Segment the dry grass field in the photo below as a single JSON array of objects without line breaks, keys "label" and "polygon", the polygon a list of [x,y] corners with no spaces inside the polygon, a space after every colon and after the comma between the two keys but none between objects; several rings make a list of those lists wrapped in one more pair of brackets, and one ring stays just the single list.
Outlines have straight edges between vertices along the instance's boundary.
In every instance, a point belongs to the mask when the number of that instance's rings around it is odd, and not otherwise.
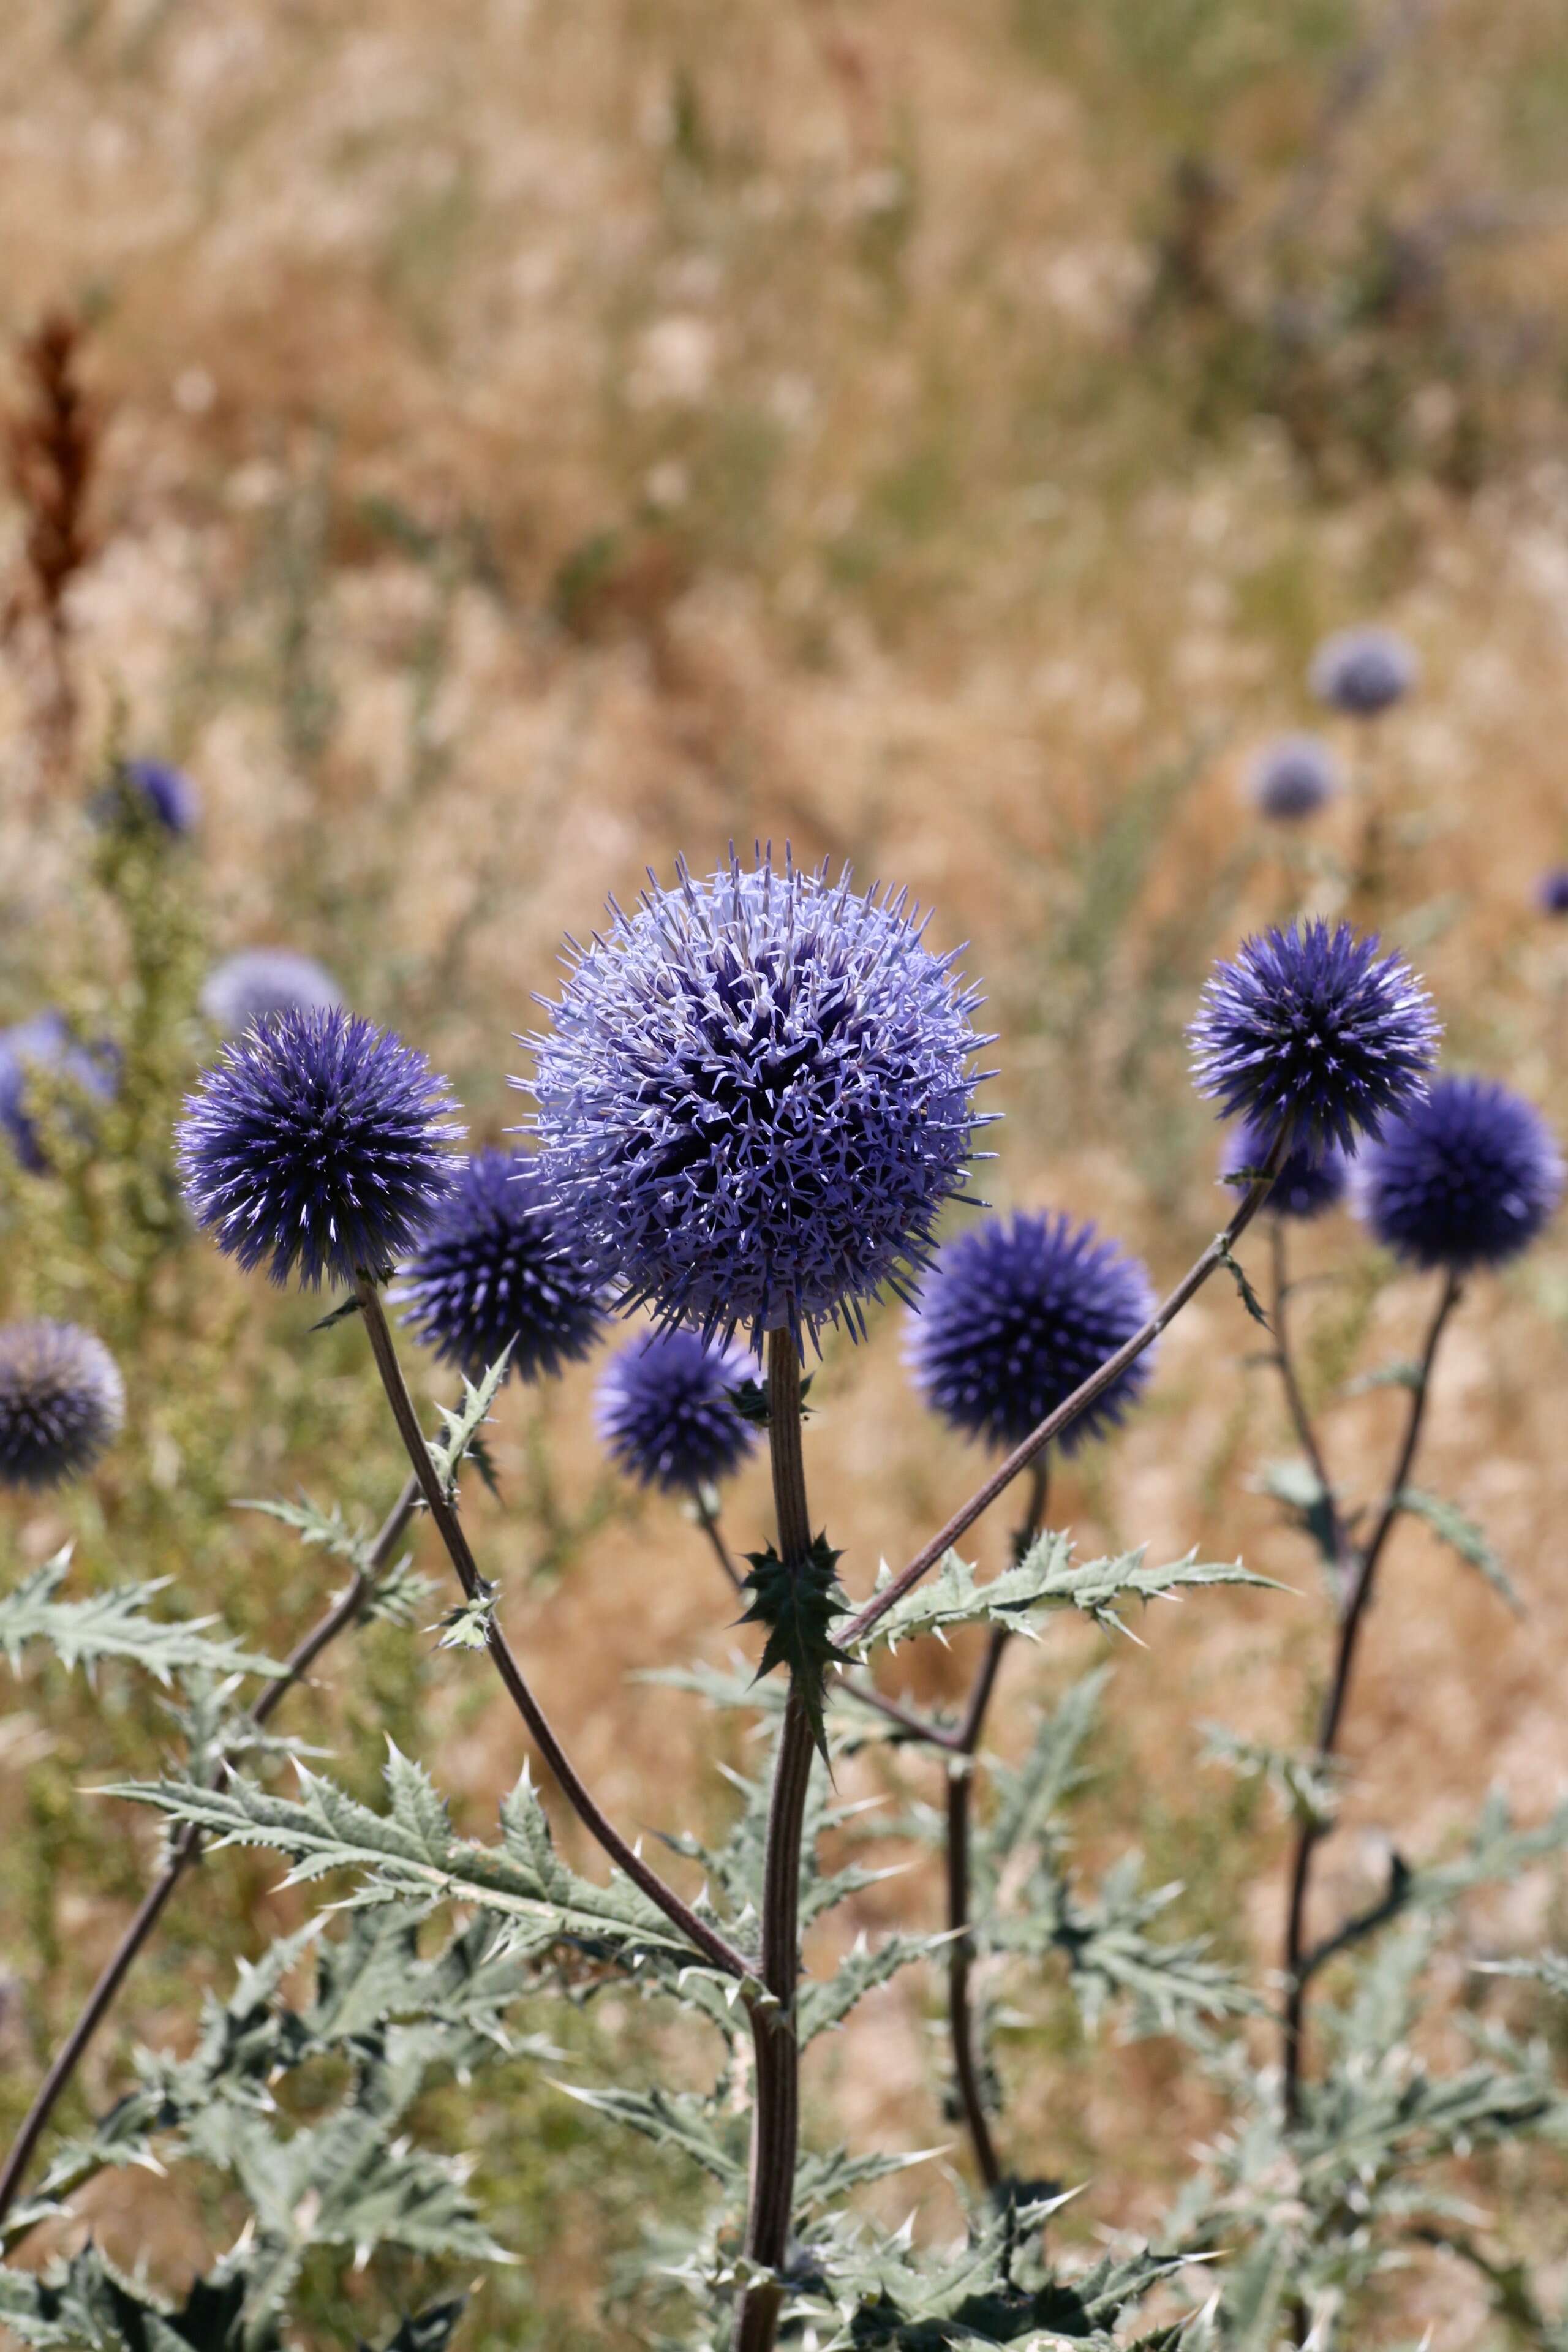
[{"label": "dry grass field", "polygon": [[[0,654],[0,1022],[114,993],[120,950],[84,895],[81,807],[107,745],[174,760],[199,785],[204,814],[184,866],[195,953],[274,940],[306,950],[451,1073],[476,1138],[501,1133],[561,942],[682,852],[700,867],[758,836],[910,886],[985,988],[998,1072],[987,1198],[1090,1213],[1173,1278],[1220,1219],[1213,1122],[1189,1089],[1180,1035],[1207,963],[1258,920],[1345,904],[1353,810],[1286,839],[1250,814],[1239,779],[1261,737],[1313,720],[1304,670],[1326,629],[1373,618],[1409,636],[1424,674],[1374,749],[1390,827],[1385,871],[1352,909],[1405,945],[1435,988],[1453,1063],[1504,1076],[1568,1127],[1568,928],[1537,910],[1538,875],[1568,856],[1568,26],[1555,0],[608,0],[10,1],[0,22],[0,331],[13,341],[59,304],[88,320],[81,366],[105,421],[67,649],[80,703],[69,760],[49,729],[44,645],[19,612]],[[1158,1608],[1119,1649],[1089,1820],[1108,1853],[1136,1841],[1229,1953],[1276,1951],[1281,1833],[1268,1806],[1201,1761],[1205,1721],[1284,1741],[1308,1724],[1328,1622],[1310,1554],[1255,1480],[1291,1444],[1254,1328],[1217,1283],[1170,1334],[1150,1402],[1118,1442],[1058,1474],[1052,1511],[1083,1543],[1236,1555],[1294,1589]],[[1476,1282],[1441,1369],[1423,1481],[1482,1521],[1529,1602],[1523,1622],[1422,1528],[1404,1528],[1371,1628],[1348,1740],[1356,1778],[1321,1883],[1325,1908],[1365,1898],[1384,1848],[1440,1850],[1495,1780],[1533,1821],[1568,1779],[1568,1240],[1562,1230],[1509,1275]],[[138,1291],[26,1205],[0,1251],[0,1307],[89,1312],[134,1351],[132,1429],[89,1496],[5,1508],[7,1573],[74,1538],[87,1575],[168,1573],[182,1598],[279,1645],[309,1614],[320,1566],[226,1498],[305,1487],[369,1515],[399,1482],[360,1343],[190,1245]],[[637,1671],[731,1652],[731,1608],[693,1528],[608,1478],[591,1432],[591,1367],[541,1402],[508,1393],[496,1435],[504,1503],[474,1510],[509,1623],[616,1818],[657,1828],[717,1817],[707,1718]],[[0,1718],[0,2138],[152,1866],[153,1825],[83,1794],[163,1738],[152,1699],[100,1706],[59,1677],[10,1686]],[[471,2145],[522,2271],[486,2287],[473,2344],[604,2344],[596,2281],[668,2180],[523,2067],[476,2120],[455,2095],[431,2126]],[[1032,2167],[1087,2181],[1080,2231],[1146,2218],[1214,2116],[1173,2044],[1087,2045],[1047,1986],[1003,2055],[1031,2088],[1011,2126]],[[812,1497],[860,1592],[963,1497],[976,1463],[913,1403],[891,1308],[863,1349],[829,1345],[808,1435]],[[516,1722],[476,1661],[384,1630],[337,1661],[297,1717],[368,1790],[385,1720],[479,1825],[522,1761]],[[132,2035],[188,2037],[197,1990],[291,1912],[265,1858],[225,1856],[184,1895],[86,2070],[90,2099],[113,2093]],[[931,1987],[911,1972],[868,2003],[807,2086],[858,2141],[933,2142]],[[1425,1301],[1337,1220],[1310,1237],[1317,1390],[1407,1349]],[[83,2201],[108,2246],[178,2278],[226,2227],[195,2192],[130,2176]],[[1099,1634],[1058,1630],[1014,1665],[995,1744],[1020,1747],[1037,1696],[1098,1654]],[[1328,1408],[1348,1486],[1374,1480],[1396,1410],[1387,1394]],[[1398,2318],[1449,2352],[1476,2339],[1473,2290],[1443,2273]],[[1539,1882],[1469,1920],[1488,1949],[1544,1931],[1556,1895]],[[968,1654],[927,1647],[895,1667],[927,1699],[961,1689]],[[862,1897],[850,1928],[936,1905],[919,1877]],[[598,2008],[584,2052],[645,2043],[647,2020]],[[939,2166],[882,2201],[952,2217]],[[760,1469],[727,1507],[738,1539],[766,1527]]]}]

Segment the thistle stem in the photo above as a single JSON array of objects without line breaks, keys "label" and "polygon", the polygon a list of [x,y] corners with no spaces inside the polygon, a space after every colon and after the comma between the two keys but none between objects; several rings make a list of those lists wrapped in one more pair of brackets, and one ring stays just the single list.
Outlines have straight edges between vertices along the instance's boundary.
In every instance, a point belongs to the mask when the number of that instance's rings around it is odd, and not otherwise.
[{"label": "thistle stem", "polygon": [[1260,1207],[1289,1150],[1289,1132],[1282,1134],[1223,1231],[1212,1241],[1142,1328],[1014,1449],[897,1577],[878,1591],[839,1633],[846,1648],[858,1646],[873,1625],[930,1571],[978,1518],[1054,1439],[1071,1426],[1147,1349],[1223,1263]]},{"label": "thistle stem", "polygon": [[1319,1436],[1305,1399],[1292,1349],[1289,1302],[1292,1286],[1289,1276],[1288,1246],[1284,1217],[1271,1219],[1272,1319],[1276,1361],[1296,1434],[1318,1483],[1341,1600],[1354,1565],[1337,1496]]},{"label": "thistle stem", "polygon": [[738,1594],[743,1591],[743,1581],[723,1535],[717,1513],[710,1508],[700,1486],[693,1486],[692,1498],[697,1517],[721,1570],[734,1591]]},{"label": "thistle stem", "polygon": [[[793,1681],[779,1738],[765,1850],[762,1924],[762,1979],[765,1996],[750,2011],[755,2058],[750,2199],[744,2249],[751,2263],[776,2273],[784,2261],[789,2238],[799,2129],[799,2052],[795,2028],[795,2001],[799,1966],[799,1897],[804,1822],[814,1758],[811,1723],[805,1699]],[[768,1333],[768,1425],[780,1556],[788,1567],[804,1563],[812,1547],[803,1456],[799,1360],[795,1338],[786,1328]],[[781,2288],[772,2281],[745,2289],[737,2321],[733,2352],[772,2352],[782,2298]]]},{"label": "thistle stem", "polygon": [[[51,2063],[0,2172],[0,2224],[15,2201],[31,2158],[56,2106],[188,1866],[200,1856],[200,1833],[193,1824],[179,1835],[160,1874],[148,1890],[96,1982],[80,2013]],[[262,1727],[329,1644],[358,1617],[407,1527],[419,1498],[417,1484],[411,1476],[376,1536],[363,1563],[343,1592],[290,1653],[280,1674],[270,1682],[247,1712],[252,1725]]]},{"label": "thistle stem", "polygon": [[[741,1979],[751,1973],[747,1958],[691,1909],[620,1835],[583,1782],[492,1616],[487,1631],[487,1647],[503,1685],[563,1794],[603,1851],[707,1958],[723,1972]],[[384,1389],[421,1491],[468,1600],[479,1600],[486,1590],[458,1517],[433,1459],[399,1363],[375,1278],[363,1270],[356,1276],[356,1294]]]},{"label": "thistle stem", "polygon": [[[972,1929],[971,1839],[975,1758],[1011,1629],[998,1623],[993,1627],[965,1710],[952,1741],[953,1759],[948,1769],[946,1794],[946,1877],[948,1924],[952,1936],[948,1949],[949,2021],[958,2098],[978,2169],[988,2194],[995,2195],[1004,2178],[986,2113],[981,2062],[970,1995],[974,1950]],[[1047,1495],[1047,1458],[1042,1454],[1031,1465],[1031,1484],[1026,1518],[1014,1538],[1014,1559],[1021,1561],[1037,1538],[1045,1520]]]},{"label": "thistle stem", "polygon": [[[1438,1344],[1461,1292],[1458,1277],[1451,1270],[1447,1276],[1426,1339],[1405,1424],[1384,1498],[1367,1541],[1351,1553],[1351,1573],[1341,1601],[1333,1670],[1321,1711],[1313,1766],[1320,1772],[1331,1764],[1342,1722],[1362,1628],[1373,1594],[1377,1570],[1391,1531],[1404,1507],[1403,1496],[1419,1444]],[[1338,1947],[1332,1940],[1320,1950],[1312,1966],[1305,1953],[1305,1925],[1313,1862],[1326,1826],[1309,1817],[1299,1824],[1292,1854],[1284,1956],[1286,1999],[1282,2020],[1282,2095],[1287,2125],[1300,2123],[1306,1993],[1314,1967]]]}]

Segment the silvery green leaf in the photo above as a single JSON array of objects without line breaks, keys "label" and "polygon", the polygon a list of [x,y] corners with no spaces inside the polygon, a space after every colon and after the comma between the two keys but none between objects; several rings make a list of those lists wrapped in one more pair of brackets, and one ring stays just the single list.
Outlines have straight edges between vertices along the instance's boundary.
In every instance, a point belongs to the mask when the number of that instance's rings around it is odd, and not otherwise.
[{"label": "silvery green leaf", "polygon": [[76,1601],[57,1598],[67,1576],[71,1554],[67,1548],[0,1597],[0,1651],[16,1670],[26,1647],[44,1643],[67,1668],[84,1667],[89,1675],[104,1660],[123,1660],[139,1665],[167,1685],[186,1672],[218,1677],[241,1674],[274,1678],[284,1671],[276,1662],[248,1651],[225,1635],[211,1635],[205,1630],[218,1622],[212,1615],[181,1622],[152,1615],[151,1603],[174,1580],[166,1578],[93,1594]]},{"label": "silvery green leaf", "polygon": [[487,1370],[477,1385],[464,1376],[460,1405],[455,1410],[441,1407],[442,1438],[429,1442],[429,1454],[449,1497],[456,1494],[458,1471],[490,1415],[494,1402],[506,1378],[511,1353],[510,1344],[497,1361]]},{"label": "silvery green leaf", "polygon": [[1414,1486],[1405,1486],[1397,1498],[1400,1509],[1420,1518],[1465,1561],[1477,1569],[1515,1614],[1526,1614],[1523,1603],[1481,1528],[1452,1503]]}]

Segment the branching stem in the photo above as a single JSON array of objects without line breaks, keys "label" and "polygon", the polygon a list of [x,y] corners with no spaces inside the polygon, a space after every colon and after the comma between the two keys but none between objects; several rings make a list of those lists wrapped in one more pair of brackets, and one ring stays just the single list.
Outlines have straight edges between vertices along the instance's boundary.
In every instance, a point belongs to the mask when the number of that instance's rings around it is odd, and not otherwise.
[{"label": "branching stem", "polygon": [[[744,2249],[750,2262],[772,2273],[780,2271],[787,2252],[799,2133],[799,2052],[795,2017],[799,1959],[799,1902],[804,1821],[814,1757],[810,1716],[799,1688],[792,1683],[779,1738],[764,1857],[762,1928],[763,1999],[752,2003],[751,2016],[755,2058],[750,2198]],[[786,1329],[768,1333],[768,1424],[780,1557],[789,1567],[804,1564],[812,1542],[804,1469],[798,1351],[793,1335]],[[737,2320],[733,2352],[773,2352],[782,2296],[780,2288],[771,2281],[744,2290]]]},{"label": "branching stem", "polygon": [[[1450,1271],[1446,1276],[1419,1361],[1406,1420],[1385,1496],[1365,1543],[1348,1552],[1349,1574],[1342,1591],[1333,1667],[1319,1725],[1313,1769],[1321,1774],[1332,1761],[1348,1697],[1361,1630],[1373,1597],[1378,1566],[1396,1519],[1420,1439],[1436,1352],[1445,1328],[1461,1293],[1458,1276]],[[1313,1971],[1339,1945],[1332,1937],[1313,1955],[1306,1954],[1305,1927],[1313,1861],[1326,1825],[1306,1817],[1298,1825],[1292,1855],[1284,1954],[1286,1995],[1282,2023],[1282,2086],[1286,2122],[1293,2126],[1300,2118],[1306,1992]]]},{"label": "branching stem", "polygon": [[[502,1631],[491,1617],[486,1643],[499,1675],[547,1766],[576,1813],[605,1853],[704,1956],[725,1973],[742,1979],[752,1972],[747,1958],[689,1906],[614,1827],[583,1781],[521,1671]],[[468,1539],[430,1453],[399,1363],[375,1279],[363,1271],[356,1277],[356,1293],[387,1399],[425,1500],[468,1600],[479,1599],[484,1588]]]},{"label": "branching stem", "polygon": [[[191,1824],[176,1839],[162,1871],[148,1891],[92,1989],[79,2015],[51,2063],[0,2172],[0,2224],[15,2201],[33,2154],[57,2105],[188,1866],[200,1856],[200,1832]],[[388,1565],[419,1500],[418,1484],[411,1475],[356,1573],[342,1595],[304,1636],[249,1709],[250,1722],[262,1727],[332,1641],[357,1618]]]},{"label": "branching stem", "polygon": [[1052,1441],[1072,1425],[1149,1348],[1226,1259],[1261,1206],[1289,1148],[1289,1135],[1281,1135],[1265,1166],[1247,1190],[1224,1231],[1215,1236],[1142,1328],[1024,1439],[903,1570],[867,1602],[838,1635],[845,1647],[856,1648],[875,1623],[930,1571],[978,1518]]}]

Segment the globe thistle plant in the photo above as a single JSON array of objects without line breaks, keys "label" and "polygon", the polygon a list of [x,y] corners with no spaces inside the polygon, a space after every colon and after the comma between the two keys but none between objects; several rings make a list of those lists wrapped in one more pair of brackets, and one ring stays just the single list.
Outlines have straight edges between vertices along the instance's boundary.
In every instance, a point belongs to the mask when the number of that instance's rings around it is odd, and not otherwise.
[{"label": "globe thistle plant", "polygon": [[36,1319],[0,1328],[0,1485],[37,1489],[57,1485],[89,1470],[106,1450],[123,1423],[124,1385],[112,1358],[99,1338],[77,1325]]},{"label": "globe thistle plant", "polygon": [[186,1199],[197,1222],[247,1271],[266,1262],[270,1279],[281,1286],[295,1273],[308,1289],[329,1280],[351,1283],[361,1270],[375,1274],[408,1251],[452,1187],[455,1171],[447,1147],[463,1130],[446,1115],[454,1108],[447,1085],[421,1054],[358,1016],[335,1007],[311,1013],[288,1012],[227,1046],[188,1098],[177,1132],[177,1157]]},{"label": "globe thistle plant", "polygon": [[[1274,1177],[1263,1208],[1269,1213],[1303,1222],[1317,1218],[1336,1206],[1345,1198],[1352,1162],[1339,1144],[1330,1143],[1316,1156],[1302,1149],[1289,1150]],[[1237,1179],[1245,1171],[1258,1172],[1268,1157],[1269,1143],[1250,1123],[1245,1123],[1227,1137],[1221,1171],[1226,1181]]]},{"label": "globe thistle plant", "polygon": [[1323,809],[1344,787],[1342,767],[1331,746],[1316,735],[1299,733],[1279,738],[1262,750],[1252,763],[1247,777],[1247,795],[1259,814],[1271,821],[1291,824],[1301,822]]},{"label": "globe thistle plant", "polygon": [[615,1355],[597,1388],[596,1422],[601,1437],[615,1464],[640,1485],[689,1494],[733,1475],[754,1450],[758,1433],[737,1410],[734,1391],[752,1374],[752,1360],[740,1349],[705,1342],[694,1330],[675,1328],[636,1338]]},{"label": "globe thistle plant", "polygon": [[112,1098],[117,1082],[115,1055],[110,1046],[87,1047],[73,1038],[64,1014],[52,1008],[0,1033],[0,1125],[8,1134],[19,1162],[32,1173],[44,1173],[48,1162],[36,1117],[27,1108],[31,1074],[37,1072],[57,1076],[77,1089],[101,1101]]},{"label": "globe thistle plant", "polygon": [[1420,669],[1415,653],[1404,639],[1389,630],[1363,626],[1335,633],[1323,641],[1313,656],[1308,677],[1311,691],[1325,706],[1363,719],[1376,717],[1403,698],[1415,685]]},{"label": "globe thistle plant", "polygon": [[100,821],[110,824],[144,817],[172,836],[184,836],[195,830],[199,815],[199,798],[193,782],[178,769],[165,762],[136,758],[118,763],[111,781],[96,804]]},{"label": "globe thistle plant", "polygon": [[841,1319],[860,1334],[865,1303],[929,1261],[933,1223],[945,1201],[963,1191],[976,1118],[972,1106],[975,994],[924,941],[924,926],[901,893],[867,892],[764,856],[746,870],[734,858],[703,880],[679,866],[674,889],[650,888],[629,917],[616,907],[608,933],[578,949],[550,1031],[536,1038],[535,1127],[595,1274],[629,1304],[651,1303],[662,1320],[691,1322],[709,1337],[787,1328],[799,1338]]},{"label": "globe thistle plant", "polygon": [[341,1003],[340,992],[331,974],[315,960],[288,949],[263,947],[239,951],[218,963],[208,976],[201,993],[202,1011],[226,1037],[241,1035],[258,1022],[287,1011],[310,1012],[327,1009]]},{"label": "globe thistle plant", "polygon": [[1423,1092],[1440,1034],[1428,993],[1398,954],[1379,955],[1377,937],[1360,937],[1347,925],[1315,920],[1247,939],[1232,961],[1218,962],[1204,988],[1198,1013],[1187,1032],[1197,1090],[1221,1103],[1222,1117],[1246,1117],[1268,1151],[1284,1137],[1291,1148],[1315,1158],[1331,1144],[1352,1152],[1361,1135],[1378,1136],[1384,1119],[1403,1110]]},{"label": "globe thistle plant", "polygon": [[[926,1283],[909,1340],[907,1360],[927,1402],[953,1427],[1000,1450],[1016,1445],[1138,1330],[1154,1310],[1155,1296],[1144,1266],[1087,1223],[1077,1226],[1064,1214],[1022,1213],[986,1221],[942,1249]],[[1152,1350],[1144,1350],[1063,1435],[1060,1448],[1070,1454],[1083,1440],[1105,1434],[1143,1391],[1152,1368]]]},{"label": "globe thistle plant", "polygon": [[559,1375],[566,1363],[587,1356],[604,1324],[601,1302],[553,1209],[540,1159],[492,1149],[475,1153],[462,1167],[403,1267],[398,1300],[409,1309],[405,1320],[438,1356],[477,1377],[510,1348],[508,1370],[525,1380]]},{"label": "globe thistle plant", "polygon": [[1355,1176],[1356,1207],[1374,1236],[1405,1263],[1421,1268],[1446,1267],[1457,1273],[1503,1263],[1526,1248],[1539,1234],[1563,1199],[1563,1159],[1552,1131],[1534,1107],[1502,1085],[1478,1077],[1443,1076],[1363,1156]]}]

